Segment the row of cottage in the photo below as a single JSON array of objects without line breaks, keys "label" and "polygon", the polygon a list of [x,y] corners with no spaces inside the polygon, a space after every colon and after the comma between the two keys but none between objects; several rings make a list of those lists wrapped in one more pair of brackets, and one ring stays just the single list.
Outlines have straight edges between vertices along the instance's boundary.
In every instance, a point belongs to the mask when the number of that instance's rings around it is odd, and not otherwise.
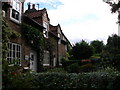
[{"label": "row of cottage", "polygon": [[[24,13],[24,2],[20,0],[11,0],[11,2],[2,2],[2,13],[3,17],[12,29],[14,31],[15,31],[21,35],[19,38],[11,39],[9,43],[8,41],[8,46],[9,52],[7,58],[7,59],[10,63],[14,61],[16,58],[18,59],[17,64],[18,64],[25,69],[30,69],[34,71],[39,71],[38,68],[39,67],[37,63],[38,59],[37,49],[31,45],[35,41],[32,41],[29,43],[25,36],[22,32],[21,28],[21,24],[24,23],[39,30],[39,32],[43,34],[45,40],[50,41],[48,42],[54,43],[48,48],[53,48],[52,52],[49,51],[49,49],[44,49],[43,53],[43,59],[41,62],[43,66],[53,66],[51,67],[61,66],[61,58],[65,56],[66,52],[72,47],[69,41],[64,34],[61,29],[61,27],[59,23],[57,26],[54,26],[50,24],[50,20],[48,16],[47,10],[45,8],[41,10],[37,10],[35,7],[35,4],[28,4],[28,8]],[[48,43],[45,44],[46,48]],[[51,56],[53,57],[50,57]]]}]

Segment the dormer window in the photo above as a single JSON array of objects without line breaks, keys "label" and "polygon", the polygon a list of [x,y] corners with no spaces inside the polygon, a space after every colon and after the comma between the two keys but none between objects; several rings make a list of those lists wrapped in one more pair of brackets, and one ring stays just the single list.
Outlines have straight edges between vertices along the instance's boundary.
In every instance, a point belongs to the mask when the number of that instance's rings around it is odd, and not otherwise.
[{"label": "dormer window", "polygon": [[21,15],[22,3],[18,0],[13,0],[12,4],[12,8],[10,10],[10,19],[15,22],[17,23],[21,23]]},{"label": "dormer window", "polygon": [[48,38],[48,28],[49,28],[47,23],[45,22],[43,22],[43,27],[45,28],[43,32],[44,36],[44,37]]}]

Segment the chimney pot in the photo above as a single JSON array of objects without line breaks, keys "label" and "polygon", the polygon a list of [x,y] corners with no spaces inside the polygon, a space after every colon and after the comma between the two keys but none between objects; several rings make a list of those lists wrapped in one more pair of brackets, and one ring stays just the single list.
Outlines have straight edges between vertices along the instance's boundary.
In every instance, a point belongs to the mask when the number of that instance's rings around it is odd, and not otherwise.
[{"label": "chimney pot", "polygon": [[35,9],[35,4],[34,5],[33,3],[32,8]]},{"label": "chimney pot", "polygon": [[29,10],[31,6],[29,1],[28,6],[28,10]]}]

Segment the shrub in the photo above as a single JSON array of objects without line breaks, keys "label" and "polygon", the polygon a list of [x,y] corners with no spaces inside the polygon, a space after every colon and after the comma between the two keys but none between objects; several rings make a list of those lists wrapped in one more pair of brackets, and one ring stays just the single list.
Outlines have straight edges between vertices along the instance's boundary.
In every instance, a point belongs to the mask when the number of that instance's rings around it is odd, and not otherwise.
[{"label": "shrub", "polygon": [[95,70],[95,66],[89,63],[81,66],[80,67],[80,72],[87,72],[94,71]]},{"label": "shrub", "polygon": [[92,89],[101,89],[99,90],[106,89],[110,89],[112,90],[116,88],[120,88],[120,81],[119,83],[120,77],[120,73],[113,72],[113,73],[100,72],[86,73],[81,73],[77,74],[73,73],[50,73],[46,72],[48,73],[39,73],[34,75],[35,77],[33,81],[38,89],[41,88],[48,88],[46,89],[55,88],[67,89],[72,88],[80,88],[85,89],[85,90],[89,88]]},{"label": "shrub", "polygon": [[50,69],[46,72],[55,72],[66,73],[66,71],[62,68],[52,68],[54,69]]},{"label": "shrub", "polygon": [[62,58],[62,64],[63,68],[67,69],[66,68],[66,67],[72,64],[77,63],[80,65],[81,65],[81,61],[79,60],[67,60],[64,58]]},{"label": "shrub", "polygon": [[67,71],[70,73],[78,73],[79,71],[79,67],[81,67],[77,64],[79,63],[74,63],[68,66],[67,67]]}]

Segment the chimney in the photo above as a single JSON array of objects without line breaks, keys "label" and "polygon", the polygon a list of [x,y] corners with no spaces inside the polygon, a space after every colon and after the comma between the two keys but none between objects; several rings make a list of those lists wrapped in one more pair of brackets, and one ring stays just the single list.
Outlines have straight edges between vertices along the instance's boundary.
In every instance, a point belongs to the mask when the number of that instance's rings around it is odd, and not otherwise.
[{"label": "chimney", "polygon": [[29,1],[28,6],[28,10],[29,10],[31,6]]},{"label": "chimney", "polygon": [[35,4],[32,4],[32,9],[35,9]]}]

